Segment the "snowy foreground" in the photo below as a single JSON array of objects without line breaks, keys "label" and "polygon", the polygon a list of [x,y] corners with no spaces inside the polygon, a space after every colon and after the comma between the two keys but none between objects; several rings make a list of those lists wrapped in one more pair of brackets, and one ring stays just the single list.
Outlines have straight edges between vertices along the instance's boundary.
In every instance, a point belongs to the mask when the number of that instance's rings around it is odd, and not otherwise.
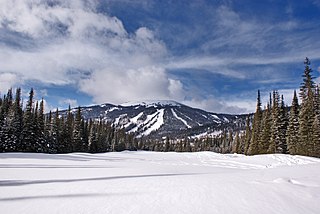
[{"label": "snowy foreground", "polygon": [[13,153],[0,154],[0,210],[1,214],[26,213],[34,214],[53,213],[140,213],[150,214],[161,213],[188,213],[192,214],[213,213],[278,213],[320,213],[320,159],[299,156],[281,155],[265,155],[248,157],[241,155],[224,155],[208,152],[192,153],[121,152],[121,153],[89,154],[78,153],[59,155]]}]

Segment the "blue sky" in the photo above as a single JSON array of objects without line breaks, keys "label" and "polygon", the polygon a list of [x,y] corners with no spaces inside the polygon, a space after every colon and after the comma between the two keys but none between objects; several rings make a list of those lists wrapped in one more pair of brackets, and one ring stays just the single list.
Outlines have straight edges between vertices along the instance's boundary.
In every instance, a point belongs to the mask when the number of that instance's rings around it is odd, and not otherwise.
[{"label": "blue sky", "polygon": [[3,95],[8,87],[22,87],[26,95],[31,87],[35,88],[38,100],[42,97],[46,100],[46,109],[65,108],[69,104],[73,106],[106,103],[120,104],[129,101],[157,99],[171,99],[195,107],[215,112],[234,113],[246,113],[255,111],[256,93],[259,88],[265,101],[270,91],[277,90],[284,94],[287,104],[291,103],[293,90],[299,87],[304,66],[303,62],[306,55],[311,59],[314,76],[319,84],[320,60],[320,0],[276,0],[263,0],[259,1],[249,0],[174,0],[72,0],[68,1],[58,0],[1,0],[0,6],[0,90]]}]

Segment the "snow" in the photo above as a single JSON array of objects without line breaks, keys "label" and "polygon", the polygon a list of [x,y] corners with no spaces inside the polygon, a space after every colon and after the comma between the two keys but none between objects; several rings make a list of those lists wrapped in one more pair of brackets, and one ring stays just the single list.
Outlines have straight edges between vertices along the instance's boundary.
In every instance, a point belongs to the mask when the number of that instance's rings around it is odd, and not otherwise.
[{"label": "snow", "polygon": [[[124,127],[126,128],[133,124],[137,124],[139,119],[140,118],[142,117],[144,113],[142,112],[139,113],[139,114],[134,117],[129,119],[130,122],[125,125]],[[129,132],[133,132],[137,130],[135,129],[139,128],[136,126],[135,128],[129,131]]]},{"label": "snow", "polygon": [[226,122],[230,122],[229,119],[228,119],[225,117],[223,117],[224,121]]},{"label": "snow", "polygon": [[190,138],[194,139],[198,139],[208,137],[215,137],[221,134],[222,132],[221,130],[217,131],[217,130],[215,131],[210,133],[206,132],[201,133],[193,136]]},{"label": "snow", "polygon": [[216,115],[212,114],[210,115],[216,119],[220,120],[220,118]]},{"label": "snow", "polygon": [[121,120],[127,116],[127,114],[121,114],[119,117],[115,118],[114,123],[114,124],[119,125]]},{"label": "snow", "polygon": [[121,108],[116,107],[112,107],[104,112],[106,113],[104,114],[107,114],[113,111],[117,110],[121,110]]},{"label": "snow", "polygon": [[127,102],[120,105],[123,106],[127,107],[132,106],[138,106],[138,105],[142,106],[151,107],[174,106],[181,106],[181,104],[177,102],[170,100],[145,100],[147,101],[133,102]]},{"label": "snow", "polygon": [[131,122],[133,123],[137,123],[139,118],[142,117],[143,113],[144,115],[144,112],[140,112],[138,115],[130,119]]},{"label": "snow", "polygon": [[162,153],[137,151],[139,152],[130,152],[95,154],[78,153],[54,155],[44,154],[4,153],[0,154],[0,209],[2,214],[28,213],[32,214],[81,213],[114,213],[118,214],[135,213],[140,214],[185,213],[189,214],[242,213],[248,214],[253,213],[266,214],[275,213],[280,214],[319,213],[320,207],[320,159],[299,156],[281,155],[274,155],[246,156],[234,154],[224,155],[210,152],[188,153]]},{"label": "snow", "polygon": [[151,115],[148,115],[146,121],[142,124],[145,126],[149,126],[147,125],[151,126],[145,131],[137,137],[139,137],[148,135],[153,131],[155,131],[161,127],[164,123],[164,117],[163,119],[164,113],[164,109],[159,109],[158,111]]},{"label": "snow", "polygon": [[183,123],[187,128],[191,128],[190,124],[189,126],[187,122],[187,121],[177,115],[175,111],[172,109],[171,110],[174,117],[175,117]]}]

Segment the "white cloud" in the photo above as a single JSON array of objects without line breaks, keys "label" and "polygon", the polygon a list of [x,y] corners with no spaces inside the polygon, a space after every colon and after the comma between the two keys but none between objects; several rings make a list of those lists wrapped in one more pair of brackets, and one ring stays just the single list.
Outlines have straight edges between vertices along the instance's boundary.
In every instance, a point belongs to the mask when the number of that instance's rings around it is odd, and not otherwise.
[{"label": "white cloud", "polygon": [[8,89],[9,89],[15,86],[19,81],[19,79],[17,75],[13,73],[0,73],[0,91],[2,94],[6,94]]},{"label": "white cloud", "polygon": [[[34,44],[32,48],[27,50],[19,50],[9,45],[2,45],[0,55],[1,71],[11,72],[10,84],[4,86],[15,84],[18,75],[22,81],[31,80],[36,80],[43,83],[64,85],[69,84],[78,84],[80,90],[92,96],[96,102],[122,102],[134,99],[141,99],[146,98],[151,99],[170,98],[171,92],[175,93],[181,86],[181,82],[169,79],[164,68],[154,66],[166,56],[167,52],[164,43],[157,39],[151,30],[145,27],[138,28],[135,33],[130,34],[125,30],[121,21],[115,17],[111,17],[105,14],[95,12],[95,1],[74,0],[70,1],[17,1],[5,0],[0,3],[0,21],[2,30],[10,31],[23,37],[27,36]],[[55,4],[50,6],[49,2]]]},{"label": "white cloud", "polygon": [[72,108],[77,107],[79,106],[77,102],[78,101],[74,99],[64,98],[59,100],[59,105],[65,106],[66,105],[70,105],[71,107]]},{"label": "white cloud", "polygon": [[146,67],[142,68],[125,70],[115,70],[115,68],[107,68],[94,73],[90,78],[82,80],[80,83],[80,89],[87,92],[94,97],[94,101],[98,103],[106,102],[121,103],[128,101],[159,99],[169,99],[173,93],[177,91],[180,93],[181,86],[179,83],[169,79],[166,73],[162,68],[154,67]]},{"label": "white cloud", "polygon": [[184,100],[185,96],[185,92],[183,88],[183,85],[180,80],[177,80],[169,79],[169,88],[168,86],[169,91],[169,95],[170,99],[179,100]]}]

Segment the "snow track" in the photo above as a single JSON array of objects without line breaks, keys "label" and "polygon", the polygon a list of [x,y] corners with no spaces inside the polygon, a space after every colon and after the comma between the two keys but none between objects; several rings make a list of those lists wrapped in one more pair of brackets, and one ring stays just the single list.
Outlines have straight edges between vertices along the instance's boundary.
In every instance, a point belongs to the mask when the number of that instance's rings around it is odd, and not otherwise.
[{"label": "snow track", "polygon": [[164,123],[164,117],[163,119],[164,113],[164,109],[159,109],[158,111],[151,115],[148,115],[146,120],[143,124],[143,126],[147,127],[147,130],[143,132],[143,133],[139,135],[139,137],[148,135],[153,131],[155,131],[161,127]]},{"label": "snow track", "polygon": [[190,124],[189,126],[187,122],[187,121],[177,115],[175,111],[172,109],[171,110],[171,111],[174,117],[175,117],[183,123],[187,128],[191,128]]}]

